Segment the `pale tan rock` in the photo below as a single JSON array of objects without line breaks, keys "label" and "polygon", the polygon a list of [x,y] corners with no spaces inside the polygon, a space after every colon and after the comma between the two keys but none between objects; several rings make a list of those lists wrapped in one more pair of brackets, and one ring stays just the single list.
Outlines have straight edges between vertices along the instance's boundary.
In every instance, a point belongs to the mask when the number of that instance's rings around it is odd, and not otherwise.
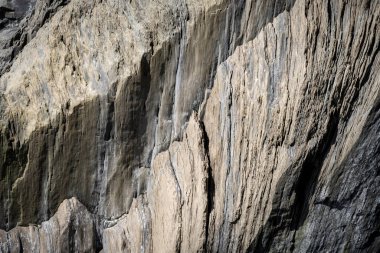
[{"label": "pale tan rock", "polygon": [[159,154],[155,159],[153,163],[151,179],[151,185],[148,189],[148,196],[152,219],[152,238],[153,252],[173,252],[177,251],[188,252],[196,252],[200,251],[204,248],[206,240],[207,209],[208,169],[208,158],[206,153],[203,133],[197,116],[193,115],[190,119],[184,138],[181,142],[175,142],[170,146],[169,150]]},{"label": "pale tan rock", "polygon": [[[131,205],[137,187],[133,173],[141,168],[150,168],[154,157],[169,146],[172,141],[180,139],[192,110],[200,103],[204,95],[203,87],[211,83],[209,80],[215,71],[214,64],[208,64],[209,59],[218,57],[218,37],[225,36],[221,28],[227,7],[224,2],[216,1],[198,2],[188,1],[68,1],[51,11],[45,9],[53,7],[46,4],[46,0],[36,2],[36,14],[29,18],[31,24],[44,22],[43,27],[38,26],[32,31],[33,35],[17,56],[9,70],[0,77],[0,131],[3,154],[16,152],[14,166],[6,163],[6,159],[0,159],[6,167],[14,171],[10,180],[1,183],[0,191],[8,203],[0,208],[0,215],[7,218],[0,220],[1,227],[8,229],[14,227],[19,221],[23,226],[31,222],[39,223],[49,218],[63,200],[75,196],[90,210],[108,219],[114,219],[126,213]],[[204,26],[212,35],[212,40],[203,32]],[[44,21],[39,19],[45,19],[45,12],[53,15]],[[194,64],[207,67],[193,68]],[[62,189],[61,182],[65,187],[68,191]],[[32,185],[31,189],[26,190],[28,185]]]},{"label": "pale tan rock", "polygon": [[[290,155],[290,148],[281,144],[284,132],[289,129],[291,121],[285,119],[296,117],[290,113],[298,106],[295,94],[303,82],[306,69],[302,68],[305,63],[305,58],[301,56],[301,50],[297,45],[302,44],[305,39],[305,31],[300,30],[300,25],[291,26],[299,33],[287,44],[283,44],[287,34],[280,34],[276,32],[291,21],[295,24],[305,22],[303,16],[295,15],[293,19],[291,13],[297,13],[300,6],[295,5],[290,13],[285,12],[276,17],[273,22],[265,27],[253,41],[249,42],[238,48],[228,60],[220,65],[215,79],[215,83],[205,108],[204,120],[206,131],[210,141],[209,148],[212,171],[215,184],[215,207],[214,211],[215,219],[215,229],[213,250],[228,251],[246,250],[269,216],[275,187],[280,177],[296,157]],[[281,59],[276,54],[285,55]],[[290,96],[294,97],[290,103]],[[294,45],[291,49],[288,45]]]},{"label": "pale tan rock", "polygon": [[118,252],[151,252],[151,247],[152,240],[150,230],[151,232],[151,223],[150,210],[148,209],[145,196],[141,196],[134,200],[128,214],[118,220],[115,225],[103,230],[103,252],[107,253]]},{"label": "pale tan rock", "polygon": [[56,214],[50,219],[37,226],[33,225],[26,227],[17,227],[8,232],[0,230],[0,252],[38,252],[42,253],[59,252],[96,252],[95,219],[77,199],[73,198],[63,202],[58,209]]},{"label": "pale tan rock", "polygon": [[[210,163],[215,184],[215,210],[210,214],[215,216],[210,225],[210,248],[215,252],[231,252],[252,250],[281,252],[294,250],[304,252],[319,248],[309,232],[320,233],[322,238],[323,231],[316,232],[318,224],[302,216],[315,212],[327,212],[315,209],[319,194],[324,195],[327,187],[323,185],[328,181],[331,188],[335,188],[334,181],[342,159],[347,159],[344,153],[355,148],[354,144],[363,133],[363,123],[372,120],[369,115],[379,95],[378,74],[372,67],[370,58],[378,63],[379,59],[377,52],[368,58],[355,59],[356,52],[351,52],[345,43],[337,38],[329,41],[330,50],[338,43],[347,54],[337,54],[338,59],[331,59],[324,49],[317,46],[316,51],[308,45],[311,36],[318,41],[314,43],[327,43],[324,36],[319,37],[309,31],[319,25],[325,34],[328,24],[327,17],[322,15],[322,20],[318,20],[321,10],[313,6],[314,15],[304,15],[303,10],[308,6],[302,1],[297,1],[289,13],[282,13],[263,29],[255,39],[238,47],[233,55],[219,66],[214,85],[206,104],[203,118],[209,141]],[[361,59],[371,77],[356,93],[352,87],[353,83],[347,79],[347,75],[360,76],[364,73],[350,67],[340,69],[335,67],[336,62],[344,62],[348,66]],[[344,36],[351,36],[354,45],[363,39],[359,34],[351,35],[347,32]],[[357,106],[350,112],[345,107],[357,96]],[[363,191],[364,200],[355,200],[370,203],[371,196]],[[353,208],[341,212],[350,215]],[[345,93],[340,92],[341,87],[348,87]],[[324,249],[331,249],[332,244],[326,244]],[[324,226],[330,227],[329,221],[325,220]],[[365,10],[351,6],[358,12]],[[330,204],[339,210],[342,206]],[[377,29],[370,25],[372,31]],[[374,38],[371,33],[366,35]],[[347,239],[346,244],[352,243]]]},{"label": "pale tan rock", "polygon": [[[20,252],[21,246],[33,252],[98,252],[282,252],[376,252],[379,247],[379,175],[380,112],[379,1],[271,1],[115,1],[85,1],[73,0],[57,12],[18,56],[9,72],[0,77],[1,154],[0,161],[0,225],[12,231],[0,231],[0,247],[3,252]],[[66,200],[76,195],[87,208],[74,199]],[[43,224],[26,227],[30,222]]]}]

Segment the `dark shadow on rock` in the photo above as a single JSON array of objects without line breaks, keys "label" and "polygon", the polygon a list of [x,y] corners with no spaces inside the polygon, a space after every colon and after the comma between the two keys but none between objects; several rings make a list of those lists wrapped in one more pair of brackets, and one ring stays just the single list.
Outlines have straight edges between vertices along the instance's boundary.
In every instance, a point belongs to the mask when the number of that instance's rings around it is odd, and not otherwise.
[{"label": "dark shadow on rock", "polygon": [[[76,197],[92,212],[96,212],[99,201],[99,186],[103,171],[97,168],[104,166],[105,150],[105,142],[115,142],[119,147],[123,158],[118,163],[119,168],[113,175],[115,189],[132,188],[129,197],[119,193],[117,197],[127,207],[133,196],[132,172],[140,166],[149,167],[152,154],[149,159],[142,158],[148,135],[154,135],[145,127],[164,109],[169,120],[172,113],[172,104],[163,109],[163,104],[173,100],[171,80],[176,69],[173,63],[177,63],[180,36],[175,36],[164,44],[163,48],[152,55],[146,54],[141,59],[140,72],[119,86],[121,94],[116,101],[114,88],[107,97],[99,97],[75,107],[71,116],[62,111],[49,125],[35,130],[27,144],[11,151],[21,156],[8,156],[7,164],[20,164],[15,180],[2,184],[1,196],[10,196],[12,204],[3,199],[0,209],[1,220],[5,220],[7,210],[12,212],[11,220],[0,224],[0,228],[11,229],[18,223],[22,225],[39,223],[50,218],[64,199]],[[218,15],[207,13],[196,21],[194,36],[187,46],[184,73],[190,78],[199,77],[199,83],[188,83],[188,87],[193,85],[189,93],[183,97],[184,110],[189,116],[192,110],[198,110],[206,88],[211,88],[216,71],[217,64],[232,54],[237,46],[253,38],[280,13],[291,9],[295,0],[253,2],[233,0],[229,5],[218,6],[214,8]],[[16,188],[9,192],[17,178],[21,177],[19,171],[24,172],[26,157],[29,157],[28,169]],[[192,72],[196,64],[202,64],[199,75]],[[105,122],[100,122],[102,109],[107,111]],[[161,97],[166,85],[170,85],[167,97]],[[61,6],[69,1],[59,0],[52,3]],[[2,167],[3,178],[11,176]],[[1,142],[8,146],[8,137]],[[47,8],[50,17],[55,13]],[[1,152],[8,152],[4,145]],[[201,48],[196,42],[204,43]],[[106,194],[117,191],[108,190]],[[20,40],[26,37],[20,34]],[[158,96],[157,100],[149,100]],[[218,55],[220,47],[222,54]]]},{"label": "dark shadow on rock", "polygon": [[[380,214],[380,205],[377,200],[380,193],[380,95],[379,95],[360,136],[344,161],[334,170],[332,179],[328,185],[329,191],[325,199],[316,199],[321,190],[318,180],[319,170],[323,160],[315,156],[312,160],[310,155],[300,164],[290,167],[280,179],[276,187],[275,197],[272,202],[272,211],[267,222],[261,229],[249,248],[247,252],[268,252],[274,249],[278,250],[276,243],[279,239],[286,247],[279,250],[286,251],[298,251],[296,247],[304,237],[296,238],[290,234],[303,230],[303,226],[307,226],[310,214],[320,219],[317,225],[317,229],[311,231],[309,237],[316,240],[308,243],[310,252],[336,250],[346,243],[344,250],[355,252],[377,252],[380,248],[380,222],[378,218]],[[320,206],[328,208],[330,213],[337,211],[342,211],[342,215],[337,219],[330,219]],[[352,219],[352,214],[357,211],[363,200],[359,197],[364,193],[368,194],[367,199],[358,216],[354,216],[356,220]],[[329,234],[329,238],[324,239],[324,246],[316,239],[319,234]],[[351,234],[354,226],[362,228],[358,232]],[[340,227],[345,227],[345,230],[338,232]],[[292,203],[291,198],[295,193],[295,199]],[[332,248],[324,248],[327,244]]]},{"label": "dark shadow on rock", "polygon": [[[15,58],[23,49],[35,36],[38,31],[44,24],[48,22],[53,15],[62,7],[69,3],[71,0],[14,0],[9,2],[6,13],[0,6],[0,36],[3,38],[0,45],[0,51],[3,55],[0,60],[0,77],[9,70],[12,65]],[[4,19],[1,18],[4,15]]]}]

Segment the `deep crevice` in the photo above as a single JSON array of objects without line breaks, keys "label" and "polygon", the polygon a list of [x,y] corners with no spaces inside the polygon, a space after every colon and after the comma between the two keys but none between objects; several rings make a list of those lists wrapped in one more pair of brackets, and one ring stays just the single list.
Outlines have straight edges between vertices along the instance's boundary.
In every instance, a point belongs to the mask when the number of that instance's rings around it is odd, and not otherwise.
[{"label": "deep crevice", "polygon": [[207,181],[207,207],[206,226],[205,230],[206,232],[205,243],[203,247],[204,252],[208,252],[212,250],[208,248],[209,238],[210,220],[211,212],[212,212],[214,208],[215,188],[215,184],[212,172],[211,163],[209,154],[209,140],[205,127],[204,123],[201,121],[199,121],[200,128],[202,132],[202,138],[206,155],[207,157],[208,163],[207,174],[208,174]]},{"label": "deep crevice", "polygon": [[335,112],[331,114],[329,122],[326,128],[328,130],[320,142],[320,145],[315,153],[309,153],[309,154],[301,168],[301,170],[295,186],[295,199],[294,203],[292,207],[292,215],[291,230],[297,230],[301,226],[302,226],[308,214],[311,197],[314,193],[318,178],[322,168],[323,162],[327,155],[329,150],[332,146],[336,139],[338,131],[339,118],[338,114]]}]

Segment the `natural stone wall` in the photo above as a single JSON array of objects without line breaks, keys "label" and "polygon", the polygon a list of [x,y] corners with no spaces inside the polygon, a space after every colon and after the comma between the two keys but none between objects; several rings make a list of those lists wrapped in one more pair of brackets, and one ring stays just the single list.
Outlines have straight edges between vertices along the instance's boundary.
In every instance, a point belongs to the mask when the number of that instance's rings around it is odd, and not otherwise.
[{"label": "natural stone wall", "polygon": [[38,226],[20,227],[15,228],[7,233],[3,231],[0,232],[0,238],[1,242],[0,247],[0,252],[98,252],[101,245],[96,239],[96,235],[95,224],[93,215],[89,213],[83,205],[74,198],[63,201],[56,214],[47,221],[43,222]]},{"label": "natural stone wall", "polygon": [[[2,37],[5,45],[19,45],[6,60],[0,59],[0,145],[0,229],[0,252],[179,252],[375,252],[380,249],[379,232],[379,202],[380,112],[379,1],[331,1],[327,0],[265,1],[218,0],[210,1],[85,1],[37,1],[33,10],[19,21],[22,37]],[[0,30],[0,34],[9,32],[9,27]]]},{"label": "natural stone wall", "polygon": [[[233,56],[219,66],[214,86],[206,106],[204,120],[209,140],[210,159],[215,183],[215,224],[213,251],[232,252],[249,249],[256,251],[332,251],[338,249],[352,251],[368,250],[364,244],[378,227],[373,222],[376,216],[376,199],[365,187],[357,184],[360,174],[352,178],[355,169],[345,168],[343,173],[341,167],[355,157],[364,162],[365,158],[354,150],[361,140],[360,135],[370,133],[365,126],[371,117],[370,112],[376,105],[380,88],[376,68],[378,64],[378,41],[372,15],[364,24],[357,25],[357,17],[369,12],[368,6],[335,6],[331,3],[308,5],[299,0],[289,13],[282,13],[252,41],[238,48]],[[340,26],[344,19],[346,25],[355,30],[348,29],[338,34],[331,27]],[[369,159],[364,167],[368,174],[374,174],[376,170]],[[360,233],[350,233],[360,227],[367,227]],[[310,47],[308,41],[324,46]],[[328,8],[334,8],[336,15],[329,13]],[[376,186],[378,182],[375,177],[370,180]],[[365,220],[360,217],[359,212],[365,212]],[[367,211],[355,209],[363,205]],[[338,186],[341,179],[346,186]],[[351,204],[343,209],[345,201]],[[339,38],[347,38],[350,44]],[[339,206],[337,211],[332,202]],[[320,28],[320,34],[314,31]],[[336,232],[340,226],[344,228]],[[319,241],[314,240],[319,235]]]},{"label": "natural stone wall", "polygon": [[[180,138],[192,110],[197,110],[205,95],[206,89],[211,87],[217,64],[228,56],[245,30],[255,33],[258,28],[250,28],[247,22],[256,16],[268,23],[270,17],[261,17],[255,7],[251,7],[253,14],[247,15],[242,3],[217,3],[200,8],[198,4],[192,3],[186,8],[174,9],[179,15],[171,16],[175,3],[161,3],[165,11],[161,11],[159,16],[163,19],[170,17],[174,23],[160,23],[153,19],[156,11],[148,12],[159,3],[129,4],[113,1],[102,3],[73,1],[55,15],[27,46],[16,60],[10,72],[3,75],[1,81],[4,92],[1,109],[3,113],[4,132],[8,131],[9,120],[14,126],[13,145],[33,146],[41,147],[39,151],[33,150],[27,155],[32,162],[24,166],[23,176],[16,182],[17,177],[6,183],[3,196],[12,196],[4,207],[3,213],[13,213],[4,220],[3,228],[13,228],[17,222],[24,224],[41,221],[51,216],[63,200],[75,196],[92,211],[109,218],[116,218],[127,212],[136,191],[133,187],[135,171],[151,166],[152,158],[169,147],[170,142]],[[123,14],[127,11],[136,16],[136,21]],[[102,17],[107,21],[104,27],[97,23]],[[55,186],[56,182],[64,183],[68,189]],[[32,56],[35,60],[31,65],[25,59]],[[269,4],[263,7],[274,16]],[[144,12],[149,14],[148,19],[141,19]],[[48,38],[48,43],[40,43],[44,38]],[[33,199],[33,205],[28,203],[27,199]],[[99,33],[102,28],[109,33]],[[281,8],[291,7],[284,3]],[[77,23],[80,16],[84,21]],[[151,31],[155,26],[160,29]]]}]

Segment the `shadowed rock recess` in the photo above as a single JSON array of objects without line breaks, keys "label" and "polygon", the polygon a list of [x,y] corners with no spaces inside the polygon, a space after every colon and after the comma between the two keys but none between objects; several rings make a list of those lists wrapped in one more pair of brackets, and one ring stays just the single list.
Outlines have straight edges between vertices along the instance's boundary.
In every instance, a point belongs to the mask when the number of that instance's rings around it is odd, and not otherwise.
[{"label": "shadowed rock recess", "polygon": [[0,0],[0,252],[326,252],[378,252],[380,248],[380,0],[85,0]]}]

